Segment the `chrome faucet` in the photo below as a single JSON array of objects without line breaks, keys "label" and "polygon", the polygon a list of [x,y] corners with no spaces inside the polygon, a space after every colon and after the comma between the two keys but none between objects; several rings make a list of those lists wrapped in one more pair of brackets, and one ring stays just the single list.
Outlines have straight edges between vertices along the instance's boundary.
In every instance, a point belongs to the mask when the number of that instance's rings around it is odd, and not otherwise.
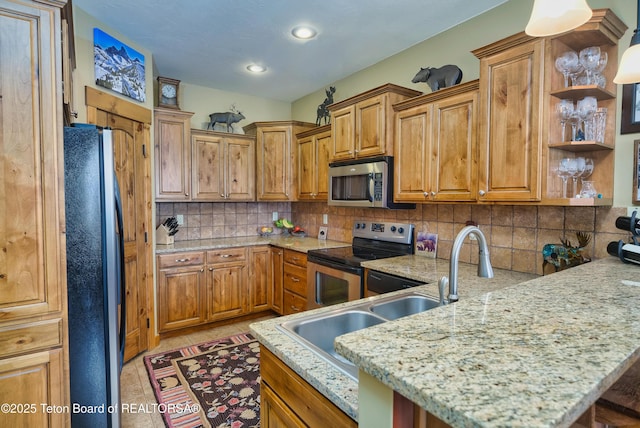
[{"label": "chrome faucet", "polygon": [[478,277],[493,278],[493,270],[490,261],[488,246],[485,236],[479,228],[475,226],[466,226],[457,235],[452,246],[450,260],[449,273],[449,277],[443,276],[439,282],[440,304],[445,304],[444,291],[448,283],[449,289],[448,303],[452,303],[458,301],[457,283],[458,275],[459,254],[464,240],[467,236],[472,234],[476,236],[478,240],[479,248]]}]

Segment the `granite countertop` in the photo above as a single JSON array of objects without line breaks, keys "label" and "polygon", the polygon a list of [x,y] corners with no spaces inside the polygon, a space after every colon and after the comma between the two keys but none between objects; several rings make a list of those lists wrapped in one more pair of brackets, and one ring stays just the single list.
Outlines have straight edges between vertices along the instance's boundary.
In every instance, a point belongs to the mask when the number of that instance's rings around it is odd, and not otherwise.
[{"label": "granite countertop", "polygon": [[200,251],[212,249],[249,246],[266,245],[271,245],[283,248],[288,248],[297,251],[306,253],[307,251],[317,249],[351,246],[351,243],[328,240],[321,240],[310,237],[298,237],[277,235],[263,236],[254,235],[256,236],[195,240],[179,241],[174,244],[168,245],[157,245],[155,251],[156,254],[190,251]]},{"label": "granite countertop", "polygon": [[[358,386],[357,382],[278,329],[277,325],[284,321],[304,317],[311,314],[334,310],[363,303],[360,300],[264,321],[252,324],[251,331],[258,340],[291,368],[353,419],[358,421]],[[403,256],[394,258],[375,261],[363,262],[363,266],[394,274],[434,283],[415,287],[410,289],[368,298],[364,300],[375,300],[393,295],[415,291],[438,298],[437,279],[448,270],[449,263],[445,260],[424,258],[419,256]],[[461,263],[459,267],[459,294],[462,301],[494,289],[499,289],[537,277],[537,276],[498,269],[494,270],[495,275],[493,279],[477,278],[477,265]],[[413,272],[410,276],[407,271]]]},{"label": "granite countertop", "polygon": [[462,296],[463,292],[473,289],[475,285],[466,283],[460,275],[460,302],[342,336],[336,339],[336,350],[379,381],[408,398],[452,426],[479,427],[518,426],[567,427],[591,406],[640,356],[640,268],[610,257],[484,294]]}]

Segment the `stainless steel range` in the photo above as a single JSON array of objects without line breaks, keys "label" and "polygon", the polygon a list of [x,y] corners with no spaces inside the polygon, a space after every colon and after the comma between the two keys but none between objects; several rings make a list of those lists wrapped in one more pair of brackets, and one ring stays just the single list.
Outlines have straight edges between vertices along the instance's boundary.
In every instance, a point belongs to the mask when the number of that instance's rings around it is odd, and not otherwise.
[{"label": "stainless steel range", "polygon": [[364,268],[359,264],[363,261],[387,258],[410,254],[414,253],[414,238],[415,233],[413,224],[359,220],[354,223],[352,230],[353,241],[351,247],[310,250],[307,255],[308,259],[307,277],[308,285],[308,309],[315,308],[359,299],[364,297]]}]

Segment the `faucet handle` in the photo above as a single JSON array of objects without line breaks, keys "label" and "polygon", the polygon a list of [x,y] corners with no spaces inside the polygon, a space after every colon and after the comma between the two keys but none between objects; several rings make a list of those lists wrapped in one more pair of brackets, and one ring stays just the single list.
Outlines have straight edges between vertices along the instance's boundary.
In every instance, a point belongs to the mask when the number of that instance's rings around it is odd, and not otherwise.
[{"label": "faucet handle", "polygon": [[446,304],[444,295],[445,291],[445,290],[448,286],[449,281],[447,276],[443,276],[439,281],[438,284],[439,292],[440,306],[442,306]]}]

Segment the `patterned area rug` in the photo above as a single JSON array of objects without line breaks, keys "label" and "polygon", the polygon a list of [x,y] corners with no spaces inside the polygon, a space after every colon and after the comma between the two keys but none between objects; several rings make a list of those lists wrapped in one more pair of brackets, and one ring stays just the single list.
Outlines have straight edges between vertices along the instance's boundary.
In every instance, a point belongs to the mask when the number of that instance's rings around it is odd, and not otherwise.
[{"label": "patterned area rug", "polygon": [[259,427],[260,399],[259,343],[247,333],[144,357],[144,362],[159,405],[158,409],[163,415],[165,423],[169,428],[206,427],[216,428],[227,427],[235,428],[248,427]]}]

